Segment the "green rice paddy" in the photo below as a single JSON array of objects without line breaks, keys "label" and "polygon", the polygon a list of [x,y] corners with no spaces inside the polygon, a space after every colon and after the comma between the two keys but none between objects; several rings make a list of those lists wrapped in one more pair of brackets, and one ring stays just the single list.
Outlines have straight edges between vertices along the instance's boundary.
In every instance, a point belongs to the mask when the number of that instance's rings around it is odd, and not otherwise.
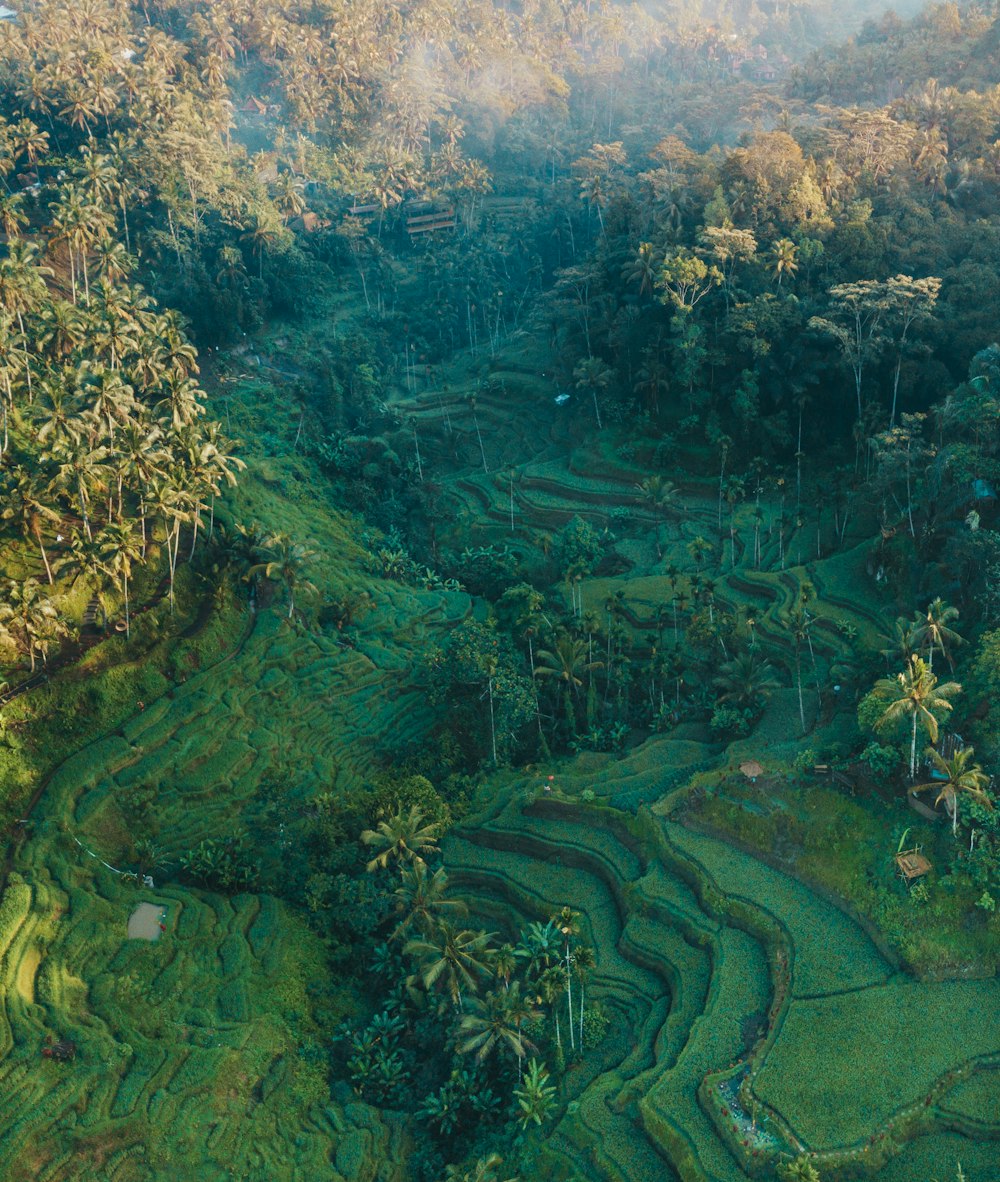
[{"label": "green rice paddy", "polygon": [[[277,783],[290,810],[317,793],[363,783],[388,736],[400,747],[425,735],[435,719],[414,674],[420,652],[471,612],[467,594],[421,591],[372,578],[363,567],[359,524],[316,499],[321,480],[304,459],[262,459],[228,511],[236,520],[274,523],[317,550],[314,578],[324,595],[372,589],[374,608],[352,627],[350,646],[335,632],[293,629],[265,605],[209,649],[194,638],[176,654],[183,681],[156,683],[114,732],[82,748],[54,770],[0,901],[0,1178],[92,1182],[296,1178],[319,1182],[386,1182],[402,1176],[407,1151],[397,1126],[374,1109],[329,1089],[316,994],[328,985],[321,943],[299,916],[269,894],[219,895],[170,883],[136,891],[79,846],[112,863],[128,840],[128,795],[153,790],[159,843],[170,860],[202,840],[243,827],[256,801]],[[721,748],[701,726],[681,726],[618,755],[583,753],[558,767],[553,796],[539,799],[543,775],[500,774],[484,785],[471,816],[444,843],[446,869],[484,926],[508,933],[567,904],[578,910],[597,959],[587,990],[612,1020],[607,1038],[564,1076],[558,1118],[541,1143],[537,1177],[548,1182],[740,1182],[749,1172],[770,1177],[779,1155],[816,1154],[824,1179],[868,1173],[882,1182],[950,1180],[960,1159],[971,1182],[993,1182],[1000,1146],[997,1076],[999,1013],[995,981],[921,982],[905,976],[852,917],[802,883],[721,840],[669,821],[672,805],[698,777],[755,753],[778,761],[797,750],[797,704],[788,688],[776,694],[751,743]],[[615,591],[627,593],[623,617],[637,636],[655,637],[657,608],[671,599],[670,562],[690,566],[686,544],[718,527],[712,488],[686,487],[684,515],[661,525],[662,559],[651,542],[652,517],[634,489],[644,472],[604,441],[572,451],[571,423],[552,413],[550,384],[536,370],[496,365],[474,408],[488,451],[485,472],[465,391],[426,391],[405,405],[418,422],[428,470],[439,465],[456,540],[511,544],[528,562],[540,561],[550,532],[578,515],[623,534],[635,571],[583,580],[582,605],[600,614]],[[788,538],[789,569],[777,570],[775,536],[764,539],[765,570],[751,570],[748,513],[715,587],[718,610],[751,610],[761,645],[786,669],[793,655],[782,621],[809,584],[815,588],[816,658],[822,672],[847,655],[844,625],[876,647],[877,605],[856,602],[861,550],[818,561]],[[142,900],[167,907],[167,930],[156,943],[125,940],[127,914]],[[748,1138],[742,1113],[719,1109],[718,1086],[735,1072],[747,1074],[744,1097],[767,1136]],[[296,859],[276,818],[273,831],[256,835],[263,868]],[[75,1038],[77,1059],[65,1065],[40,1058],[46,1036]],[[255,426],[250,404],[232,406],[244,430]]]}]

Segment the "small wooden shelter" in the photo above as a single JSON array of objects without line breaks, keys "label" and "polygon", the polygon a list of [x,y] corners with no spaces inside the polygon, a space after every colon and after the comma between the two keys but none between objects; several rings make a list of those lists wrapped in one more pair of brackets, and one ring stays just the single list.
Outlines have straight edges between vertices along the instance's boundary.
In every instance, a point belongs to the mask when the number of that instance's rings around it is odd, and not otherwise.
[{"label": "small wooden shelter", "polygon": [[921,847],[917,846],[909,850],[899,852],[894,859],[900,876],[908,887],[916,880],[927,874],[932,868],[931,862],[921,853]]},{"label": "small wooden shelter", "polygon": [[758,777],[764,774],[764,769],[758,761],[754,760],[748,760],[741,763],[739,768],[740,772],[754,783]]}]

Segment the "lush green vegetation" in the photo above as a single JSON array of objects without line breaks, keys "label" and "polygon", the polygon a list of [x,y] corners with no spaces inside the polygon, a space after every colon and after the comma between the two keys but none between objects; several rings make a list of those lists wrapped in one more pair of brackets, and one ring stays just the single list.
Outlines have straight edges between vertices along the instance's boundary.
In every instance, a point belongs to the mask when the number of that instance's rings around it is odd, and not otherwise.
[{"label": "lush green vegetation", "polygon": [[[936,4],[909,18],[822,3],[758,7],[371,0],[25,0],[0,27],[0,800],[7,849],[0,883],[0,1176],[14,1180],[300,1178],[377,1182],[544,1179],[598,1182],[992,1178],[997,1141],[1000,822],[993,777],[1000,751],[998,161],[995,6]],[[127,939],[127,917],[144,901],[164,910],[155,940]]]}]

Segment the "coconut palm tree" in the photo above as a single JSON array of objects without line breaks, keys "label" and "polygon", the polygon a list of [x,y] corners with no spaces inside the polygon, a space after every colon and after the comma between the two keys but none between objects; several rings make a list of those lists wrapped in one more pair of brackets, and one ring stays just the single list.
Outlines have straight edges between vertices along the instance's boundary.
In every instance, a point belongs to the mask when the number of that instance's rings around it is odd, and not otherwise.
[{"label": "coconut palm tree", "polygon": [[292,619],[295,609],[295,591],[310,595],[318,594],[317,588],[304,575],[304,570],[316,552],[292,541],[288,534],[278,533],[269,536],[261,548],[260,554],[261,560],[250,571],[251,576],[262,573],[267,579],[284,582],[288,597],[288,619]]},{"label": "coconut palm tree", "polygon": [[457,1045],[459,1053],[475,1052],[478,1060],[483,1061],[492,1053],[506,1049],[513,1052],[518,1061],[520,1079],[520,1062],[528,1051],[535,1052],[538,1048],[520,1032],[524,1021],[541,1018],[541,1012],[522,997],[520,983],[514,982],[509,989],[498,992],[490,991],[481,999],[473,999],[470,1003],[471,1012],[464,1015],[459,1025],[459,1041]]},{"label": "coconut palm tree", "polygon": [[659,261],[655,247],[649,242],[640,242],[632,260],[624,264],[622,268],[622,275],[626,282],[639,284],[639,296],[652,295]]},{"label": "coconut palm tree", "polygon": [[67,633],[66,625],[62,623],[55,606],[37,579],[29,578],[22,582],[6,580],[0,596],[0,637],[28,656],[31,674],[35,672],[37,655],[45,656],[52,640]]},{"label": "coconut palm tree", "polygon": [[60,515],[51,505],[50,490],[35,473],[31,473],[24,468],[18,467],[7,475],[2,498],[4,507],[0,514],[1,519],[16,521],[25,537],[33,540],[38,547],[49,584],[53,586],[54,580],[42,534],[43,524],[60,522]]},{"label": "coconut palm tree", "polygon": [[551,920],[545,924],[535,921],[524,930],[514,952],[516,958],[525,962],[525,975],[528,982],[535,982],[549,968],[558,963],[561,954],[560,947],[560,933]]},{"label": "coconut palm tree", "polygon": [[157,476],[148,483],[143,493],[143,504],[148,512],[162,521],[166,548],[169,583],[169,601],[171,614],[174,609],[174,587],[181,526],[188,518],[188,511],[184,493],[165,472],[162,476]]},{"label": "coconut palm tree", "polygon": [[923,617],[918,615],[917,620],[912,621],[903,616],[897,617],[891,632],[882,636],[887,642],[887,646],[881,650],[882,655],[886,658],[887,664],[892,660],[901,658],[904,663],[908,662],[919,646],[921,642],[920,630],[923,625]]},{"label": "coconut palm tree", "polygon": [[563,939],[564,965],[571,1049],[575,1049],[572,996],[573,941],[580,933],[580,913],[565,905],[550,920],[560,933]]},{"label": "coconut palm tree", "polygon": [[928,606],[925,613],[917,613],[914,623],[915,636],[918,643],[926,644],[928,655],[928,669],[933,671],[933,660],[935,649],[939,650],[953,669],[954,664],[948,648],[964,643],[962,637],[948,625],[960,615],[958,609],[945,603],[941,597],[936,597]]},{"label": "coconut palm tree", "polygon": [[974,748],[968,747],[959,751],[950,759],[945,759],[935,748],[928,748],[927,753],[941,778],[913,787],[913,793],[935,788],[938,792],[935,804],[944,802],[953,824],[953,835],[957,835],[958,801],[962,792],[988,807],[992,808],[992,803],[986,791],[990,779],[978,763],[973,763]]},{"label": "coconut palm tree", "polygon": [[912,655],[905,671],[892,678],[880,679],[874,688],[874,695],[887,703],[877,726],[881,729],[909,716],[911,723],[910,778],[916,779],[916,744],[918,727],[923,727],[932,743],[937,741],[939,725],[937,715],[950,712],[953,704],[948,700],[961,691],[961,685],[952,682],[940,684],[920,656]]},{"label": "coconut palm tree", "polygon": [[592,398],[598,429],[603,430],[598,395],[610,386],[614,371],[600,358],[588,357],[575,367],[573,374],[576,389],[585,392],[589,392]]},{"label": "coconut palm tree", "polygon": [[505,989],[509,987],[511,979],[516,971],[517,964],[516,949],[509,943],[505,943],[497,949],[494,959],[493,966],[495,974],[502,982]]},{"label": "coconut palm tree", "polygon": [[437,852],[438,827],[436,823],[425,823],[424,815],[418,805],[412,805],[407,811],[400,810],[380,821],[375,830],[367,829],[360,834],[361,841],[366,845],[380,847],[380,852],[366,864],[367,871],[372,872],[378,868],[386,868],[391,860],[400,863],[412,862],[423,863],[425,855]]},{"label": "coconut palm tree", "polygon": [[579,1025],[578,1038],[581,1051],[583,1050],[584,1030],[585,994],[585,983],[590,971],[596,966],[596,960],[593,948],[586,944],[581,944],[576,948],[573,960],[573,970],[580,984],[579,1017]]},{"label": "coconut palm tree", "polygon": [[412,939],[404,947],[403,954],[416,958],[421,964],[419,975],[424,988],[429,990],[435,987],[444,989],[455,1008],[462,1010],[464,993],[473,993],[478,989],[479,981],[489,974],[492,933],[455,928],[446,921],[442,921],[428,936]]},{"label": "coconut palm tree", "polygon": [[92,493],[103,493],[107,491],[110,471],[106,462],[110,453],[106,447],[93,447],[86,439],[78,438],[74,441],[64,442],[53,448],[52,457],[57,465],[54,485],[68,496],[74,494],[87,537],[92,538],[92,529],[89,511]]},{"label": "coconut palm tree", "polygon": [[563,683],[567,692],[576,695],[583,684],[583,675],[593,668],[601,668],[603,663],[590,661],[588,643],[584,639],[565,633],[558,637],[552,650],[538,649],[535,655],[535,676],[555,678]]},{"label": "coconut palm tree", "polygon": [[785,277],[793,278],[799,268],[797,259],[798,249],[795,243],[787,238],[781,238],[773,243],[770,255],[770,267],[778,287],[780,287]]},{"label": "coconut palm tree", "polygon": [[802,605],[797,605],[788,618],[788,626],[792,634],[794,643],[796,680],[800,720],[803,735],[807,733],[807,729],[804,707],[802,676],[802,645],[809,640],[811,619],[805,611]]},{"label": "coconut palm tree", "polygon": [[32,397],[31,384],[31,368],[24,322],[24,315],[44,304],[46,308],[52,303],[47,298],[46,280],[54,275],[52,269],[39,263],[41,248],[37,243],[26,240],[18,240],[7,243],[6,256],[0,260],[0,307],[17,319],[24,362],[29,403]]},{"label": "coconut palm tree", "polygon": [[[676,509],[678,501],[679,491],[676,485],[658,474],[646,478],[640,483],[635,486],[636,490],[657,515],[667,515]],[[662,558],[662,549],[659,538],[659,529],[658,524],[655,537],[658,558]]]},{"label": "coconut palm tree", "polygon": [[414,928],[423,933],[431,931],[441,918],[465,916],[468,909],[464,901],[460,899],[447,897],[447,876],[443,868],[439,868],[431,875],[425,862],[420,858],[415,858],[410,865],[403,866],[401,884],[394,893],[396,901],[396,911],[404,916],[392,934],[392,939],[399,939],[408,934]]},{"label": "coconut palm tree", "polygon": [[535,987],[538,999],[551,1006],[557,1046],[562,1047],[559,1011],[563,996],[566,990],[566,971],[562,964],[558,963],[547,969],[538,977]]},{"label": "coconut palm tree", "polygon": [[136,537],[132,523],[111,523],[104,528],[95,539],[99,547],[104,567],[111,577],[120,580],[123,592],[125,613],[126,639],[130,639],[130,614],[129,585],[134,563],[141,560],[142,552],[139,539]]},{"label": "coconut palm tree", "polygon": [[778,685],[773,668],[769,662],[759,660],[753,653],[744,652],[720,666],[719,673],[713,683],[722,691],[718,699],[723,702],[731,702],[741,709],[758,710],[763,702]]}]

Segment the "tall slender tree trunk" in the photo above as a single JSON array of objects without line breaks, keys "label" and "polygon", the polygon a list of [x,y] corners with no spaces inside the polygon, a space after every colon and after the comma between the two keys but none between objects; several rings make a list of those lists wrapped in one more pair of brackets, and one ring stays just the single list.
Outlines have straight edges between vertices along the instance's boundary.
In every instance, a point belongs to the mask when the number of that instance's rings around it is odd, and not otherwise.
[{"label": "tall slender tree trunk", "polygon": [[88,540],[92,540],[92,534],[87,509],[86,492],[82,476],[78,477],[78,493],[83,521]]},{"label": "tall slender tree trunk", "polygon": [[488,681],[488,688],[490,712],[492,755],[494,766],[498,765],[496,738],[493,685],[493,677],[491,676]]},{"label": "tall slender tree trunk", "polygon": [[802,730],[803,736],[807,731],[804,709],[801,664],[801,653],[800,642],[796,641],[796,669],[798,700]]},{"label": "tall slender tree trunk", "polygon": [[914,706],[912,721],[911,752],[910,767],[911,781],[915,779],[916,751],[917,721],[917,712]]},{"label": "tall slender tree trunk", "polygon": [[35,532],[35,536],[40,552],[46,572],[48,582],[50,586],[54,585],[54,579],[41,536],[41,532],[40,528],[36,527]]},{"label": "tall slender tree trunk", "polygon": [[567,1004],[568,1010],[568,1021],[571,1049],[575,1050],[575,1041],[573,1021],[572,994],[572,978],[569,945],[567,940],[566,957]]}]

